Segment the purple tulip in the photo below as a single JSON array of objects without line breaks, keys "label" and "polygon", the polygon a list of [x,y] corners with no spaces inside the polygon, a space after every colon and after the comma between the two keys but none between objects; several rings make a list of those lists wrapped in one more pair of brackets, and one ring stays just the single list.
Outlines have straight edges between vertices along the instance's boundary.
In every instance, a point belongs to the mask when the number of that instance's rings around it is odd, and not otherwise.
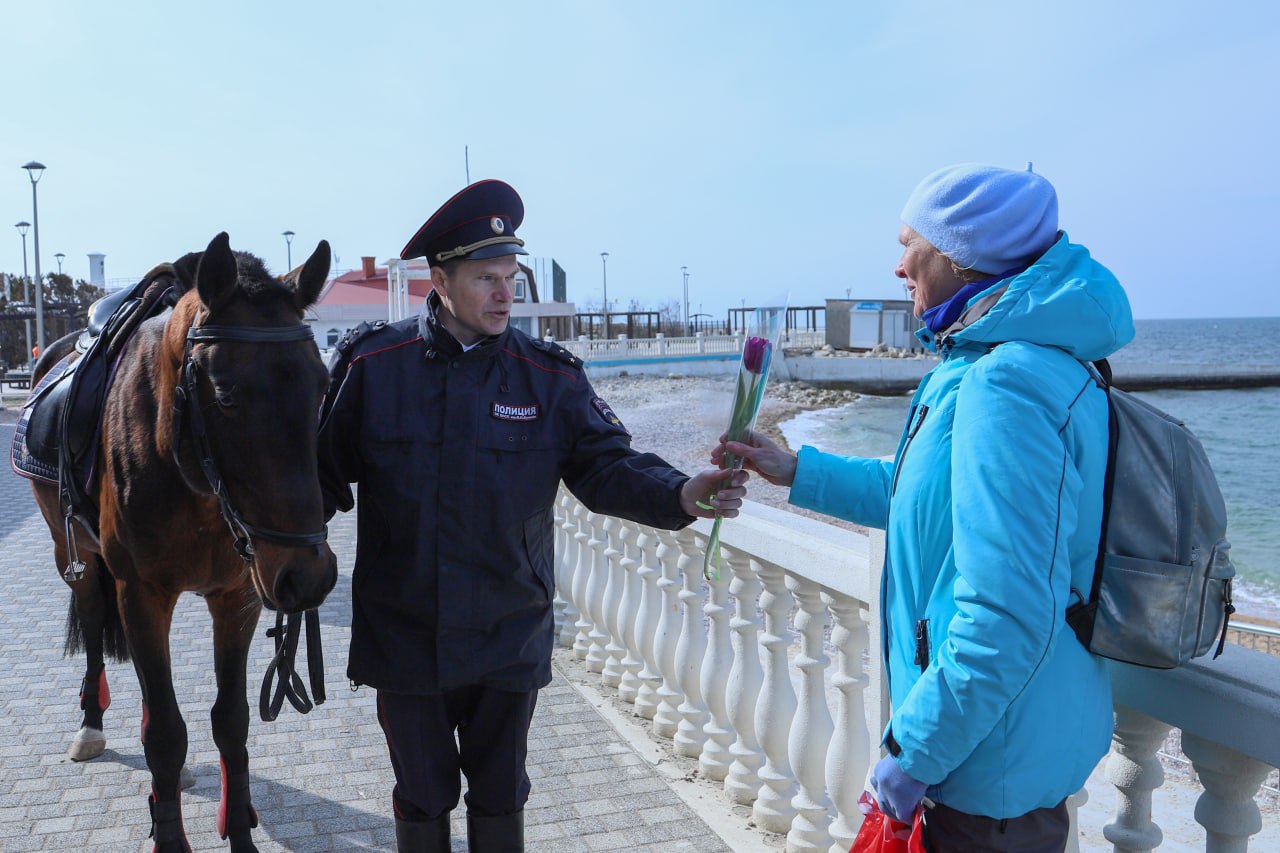
[{"label": "purple tulip", "polygon": [[752,336],[746,341],[743,352],[743,366],[752,374],[761,374],[768,362],[772,347],[771,343],[767,338]]}]

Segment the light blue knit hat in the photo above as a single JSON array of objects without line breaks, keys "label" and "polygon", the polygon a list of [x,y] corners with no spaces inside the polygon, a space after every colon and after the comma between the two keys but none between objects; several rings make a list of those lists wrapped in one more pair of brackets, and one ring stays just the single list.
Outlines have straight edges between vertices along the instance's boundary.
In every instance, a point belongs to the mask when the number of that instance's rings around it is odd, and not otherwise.
[{"label": "light blue knit hat", "polygon": [[1054,187],[1042,176],[1033,172],[1029,163],[1026,171],[1016,171],[988,165],[971,163],[947,166],[927,176],[912,193],[901,214],[902,221],[926,239],[959,266],[993,274],[1016,267],[1041,254],[1055,242],[1058,231],[1057,195]]}]

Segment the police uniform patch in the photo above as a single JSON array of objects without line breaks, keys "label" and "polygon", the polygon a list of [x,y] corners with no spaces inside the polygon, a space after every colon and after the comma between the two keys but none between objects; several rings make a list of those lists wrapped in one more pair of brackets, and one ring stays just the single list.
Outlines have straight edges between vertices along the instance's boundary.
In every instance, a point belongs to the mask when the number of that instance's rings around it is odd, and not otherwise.
[{"label": "police uniform patch", "polygon": [[494,401],[491,405],[491,416],[499,420],[524,422],[537,420],[539,416],[539,404],[519,405],[502,404]]},{"label": "police uniform patch", "polygon": [[626,428],[608,404],[601,397],[594,397],[591,402],[593,406],[605,421],[626,431]]}]

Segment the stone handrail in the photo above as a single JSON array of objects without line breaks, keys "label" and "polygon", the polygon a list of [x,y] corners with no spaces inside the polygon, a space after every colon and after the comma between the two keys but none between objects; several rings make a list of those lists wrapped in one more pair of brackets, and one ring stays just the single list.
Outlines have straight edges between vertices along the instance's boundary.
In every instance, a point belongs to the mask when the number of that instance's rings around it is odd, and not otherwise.
[{"label": "stone handrail", "polygon": [[[881,665],[878,599],[885,538],[878,530],[867,536],[748,501],[740,517],[722,524],[719,577],[705,582],[701,571],[711,523],[705,520],[673,533],[595,514],[562,489],[556,510],[555,612],[558,638],[627,703],[680,755],[697,759],[702,776],[721,784],[728,801],[751,806],[756,827],[787,835],[786,850],[845,853],[862,821],[857,802],[888,717]],[[1105,771],[1118,796],[1115,817],[1102,831],[1118,852],[1154,849],[1163,836],[1150,811],[1151,793],[1164,782],[1157,753],[1172,725],[1181,729],[1184,748],[1205,788],[1194,814],[1206,831],[1205,851],[1243,851],[1262,823],[1254,798],[1271,768],[1280,763],[1280,659],[1230,645],[1223,656],[1165,672],[1113,665],[1117,728]],[[1069,799],[1072,820],[1089,795],[1083,790]],[[1077,832],[1068,849],[1077,850]]]},{"label": "stone handrail", "polygon": [[[741,333],[730,335],[715,335],[700,333],[686,337],[671,337],[660,334],[653,338],[629,338],[623,334],[613,339],[589,339],[585,336],[559,341],[561,345],[587,363],[617,360],[646,359],[674,359],[701,356],[731,356],[740,352],[745,338]],[[825,342],[825,331],[802,331],[792,330],[783,334],[780,345],[784,347],[819,347]]]}]

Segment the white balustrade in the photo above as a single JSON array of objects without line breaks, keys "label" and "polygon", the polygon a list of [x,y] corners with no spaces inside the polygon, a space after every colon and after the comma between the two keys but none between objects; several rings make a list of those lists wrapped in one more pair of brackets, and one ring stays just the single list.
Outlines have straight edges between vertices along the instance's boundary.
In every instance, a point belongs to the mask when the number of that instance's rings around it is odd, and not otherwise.
[{"label": "white balustrade", "polygon": [[655,639],[657,664],[662,681],[657,691],[658,703],[653,720],[653,732],[662,738],[673,739],[681,719],[678,708],[685,698],[679,686],[676,654],[681,625],[677,561],[681,550],[673,532],[657,531],[661,544],[658,550],[661,573],[657,585],[661,598],[661,611]]},{"label": "white balustrade", "polygon": [[696,758],[701,754],[706,738],[703,728],[708,716],[701,689],[701,672],[708,639],[702,627],[702,613],[705,591],[702,575],[703,555],[697,536],[691,529],[686,528],[675,534],[681,551],[678,563],[683,582],[679,597],[682,607],[683,619],[676,651],[676,664],[680,686],[685,698],[678,708],[681,719],[674,737],[674,747],[677,754]]},{"label": "white balustrade", "polygon": [[586,602],[591,572],[591,566],[594,553],[590,545],[592,525],[589,518],[591,514],[584,504],[575,501],[572,512],[578,526],[573,538],[577,544],[575,565],[573,577],[571,601],[578,611],[578,617],[574,626],[575,632],[571,643],[575,656],[581,659],[586,659],[590,646],[589,636],[593,625]]},{"label": "white balustrade", "polygon": [[585,600],[580,606],[590,614],[590,629],[588,634],[589,648],[586,655],[587,668],[593,673],[602,673],[607,659],[605,644],[609,639],[604,627],[603,604],[605,592],[609,577],[608,562],[605,553],[608,545],[605,527],[609,518],[591,512],[587,517],[590,525],[590,538],[587,544],[592,554]]},{"label": "white balustrade", "polygon": [[662,679],[658,666],[656,637],[662,606],[661,594],[657,584],[661,572],[658,562],[658,554],[661,541],[655,531],[647,527],[641,529],[637,543],[641,556],[637,574],[643,587],[636,626],[636,638],[643,664],[638,676],[639,683],[635,700],[635,711],[644,719],[653,720],[658,706],[658,689]]},{"label": "white balustrade", "polygon": [[1171,727],[1167,724],[1128,708],[1117,708],[1115,716],[1114,749],[1106,761],[1105,777],[1118,789],[1118,807],[1115,821],[1103,828],[1104,837],[1114,845],[1117,853],[1149,853],[1161,844],[1164,835],[1152,819],[1152,792],[1163,784],[1164,772],[1156,753]]},{"label": "white balustrade", "polygon": [[557,642],[564,646],[571,645],[579,612],[572,601],[571,591],[577,556],[578,541],[575,536],[577,529],[577,521],[572,511],[575,500],[568,491],[562,491],[556,507],[556,550],[557,558],[554,562],[555,596],[553,602]]},{"label": "white balustrade", "polygon": [[864,696],[870,677],[862,670],[862,656],[868,649],[868,627],[862,616],[862,607],[857,601],[823,592],[822,598],[835,619],[830,641],[837,650],[838,670],[831,684],[838,691],[835,730],[826,753],[826,782],[837,816],[829,828],[833,841],[829,853],[844,853],[848,851],[861,824],[861,815],[856,804],[862,790],[862,779],[856,776],[856,768],[866,768],[870,762],[871,733],[868,729],[864,711]]},{"label": "white balustrade", "polygon": [[797,812],[787,837],[788,851],[828,851],[833,842],[828,830],[833,810],[825,785],[825,762],[827,749],[833,735],[833,725],[826,700],[825,669],[829,661],[823,650],[826,609],[818,585],[796,575],[787,575],[786,584],[798,602],[796,628],[801,637],[801,653],[794,663],[802,674],[797,709],[788,744],[791,762],[800,788],[792,800]]},{"label": "white balustrade", "polygon": [[608,576],[601,611],[606,638],[604,642],[606,658],[601,673],[602,683],[609,687],[619,687],[623,671],[621,662],[626,650],[622,644],[619,607],[621,602],[625,580],[620,564],[622,550],[620,540],[622,531],[630,526],[620,518],[607,517],[604,526],[608,544],[602,555],[605,562],[604,568]]},{"label": "white balustrade", "polygon": [[760,604],[764,612],[765,633],[760,639],[765,651],[763,664],[764,682],[756,716],[756,727],[766,759],[759,773],[761,783],[753,807],[753,816],[757,824],[768,832],[787,833],[796,814],[792,801],[798,787],[792,772],[788,747],[788,738],[797,704],[789,673],[788,651],[796,636],[787,626],[794,599],[785,584],[785,574],[781,567],[768,562],[761,562],[759,573],[764,589]]},{"label": "white balustrade", "polygon": [[701,692],[707,708],[709,717],[703,728],[705,739],[699,759],[699,766],[704,776],[715,781],[725,781],[732,762],[730,747],[735,739],[735,733],[726,708],[726,685],[732,662],[732,648],[730,642],[730,610],[728,604],[728,595],[732,570],[728,562],[722,559],[720,568],[707,583],[709,594],[703,612],[707,618],[708,641],[701,674]]},{"label": "white balustrade", "polygon": [[619,540],[623,547],[623,553],[618,565],[623,581],[623,590],[618,612],[620,643],[625,650],[620,665],[622,672],[619,684],[619,697],[629,703],[635,703],[640,683],[638,675],[643,665],[636,640],[637,612],[641,601],[642,587],[637,571],[640,562],[638,545],[636,541],[641,532],[639,527],[627,525],[619,533]]},{"label": "white balustrade", "polygon": [[[787,835],[787,850],[838,853],[847,850],[861,822],[856,802],[871,763],[880,756],[879,739],[888,715],[881,664],[878,594],[883,535],[865,536],[748,502],[739,517],[722,525],[722,578],[708,582],[701,575],[709,522],[701,520],[676,534],[597,515],[563,492],[556,509],[559,639],[618,692],[679,755],[697,759],[702,776],[722,782],[726,800],[750,806],[758,829]],[[1254,798],[1280,757],[1280,659],[1231,645],[1220,659],[1200,658],[1176,670],[1158,671],[1109,663],[1117,717],[1112,749],[1103,774],[1115,789],[1115,818],[1100,829],[1115,851],[1152,851],[1164,835],[1153,814],[1153,794],[1165,782],[1158,751],[1173,726],[1181,730],[1183,748],[1204,788],[1193,815],[1204,831],[1203,849],[1211,853],[1245,851],[1264,820]],[[1067,850],[1079,850],[1074,820],[1090,793],[1082,790],[1067,799],[1074,829]],[[823,643],[828,618],[832,627],[828,646]],[[681,339],[666,339],[671,352]]]},{"label": "white balustrade", "polygon": [[754,803],[760,784],[759,769],[764,760],[764,754],[756,737],[755,712],[763,678],[758,641],[760,625],[757,604],[762,587],[754,564],[746,552],[726,547],[724,553],[733,575],[729,590],[734,599],[734,615],[730,623],[732,662],[726,685],[726,706],[736,737],[730,748],[732,763],[724,783],[725,792],[733,802],[748,805]]}]

